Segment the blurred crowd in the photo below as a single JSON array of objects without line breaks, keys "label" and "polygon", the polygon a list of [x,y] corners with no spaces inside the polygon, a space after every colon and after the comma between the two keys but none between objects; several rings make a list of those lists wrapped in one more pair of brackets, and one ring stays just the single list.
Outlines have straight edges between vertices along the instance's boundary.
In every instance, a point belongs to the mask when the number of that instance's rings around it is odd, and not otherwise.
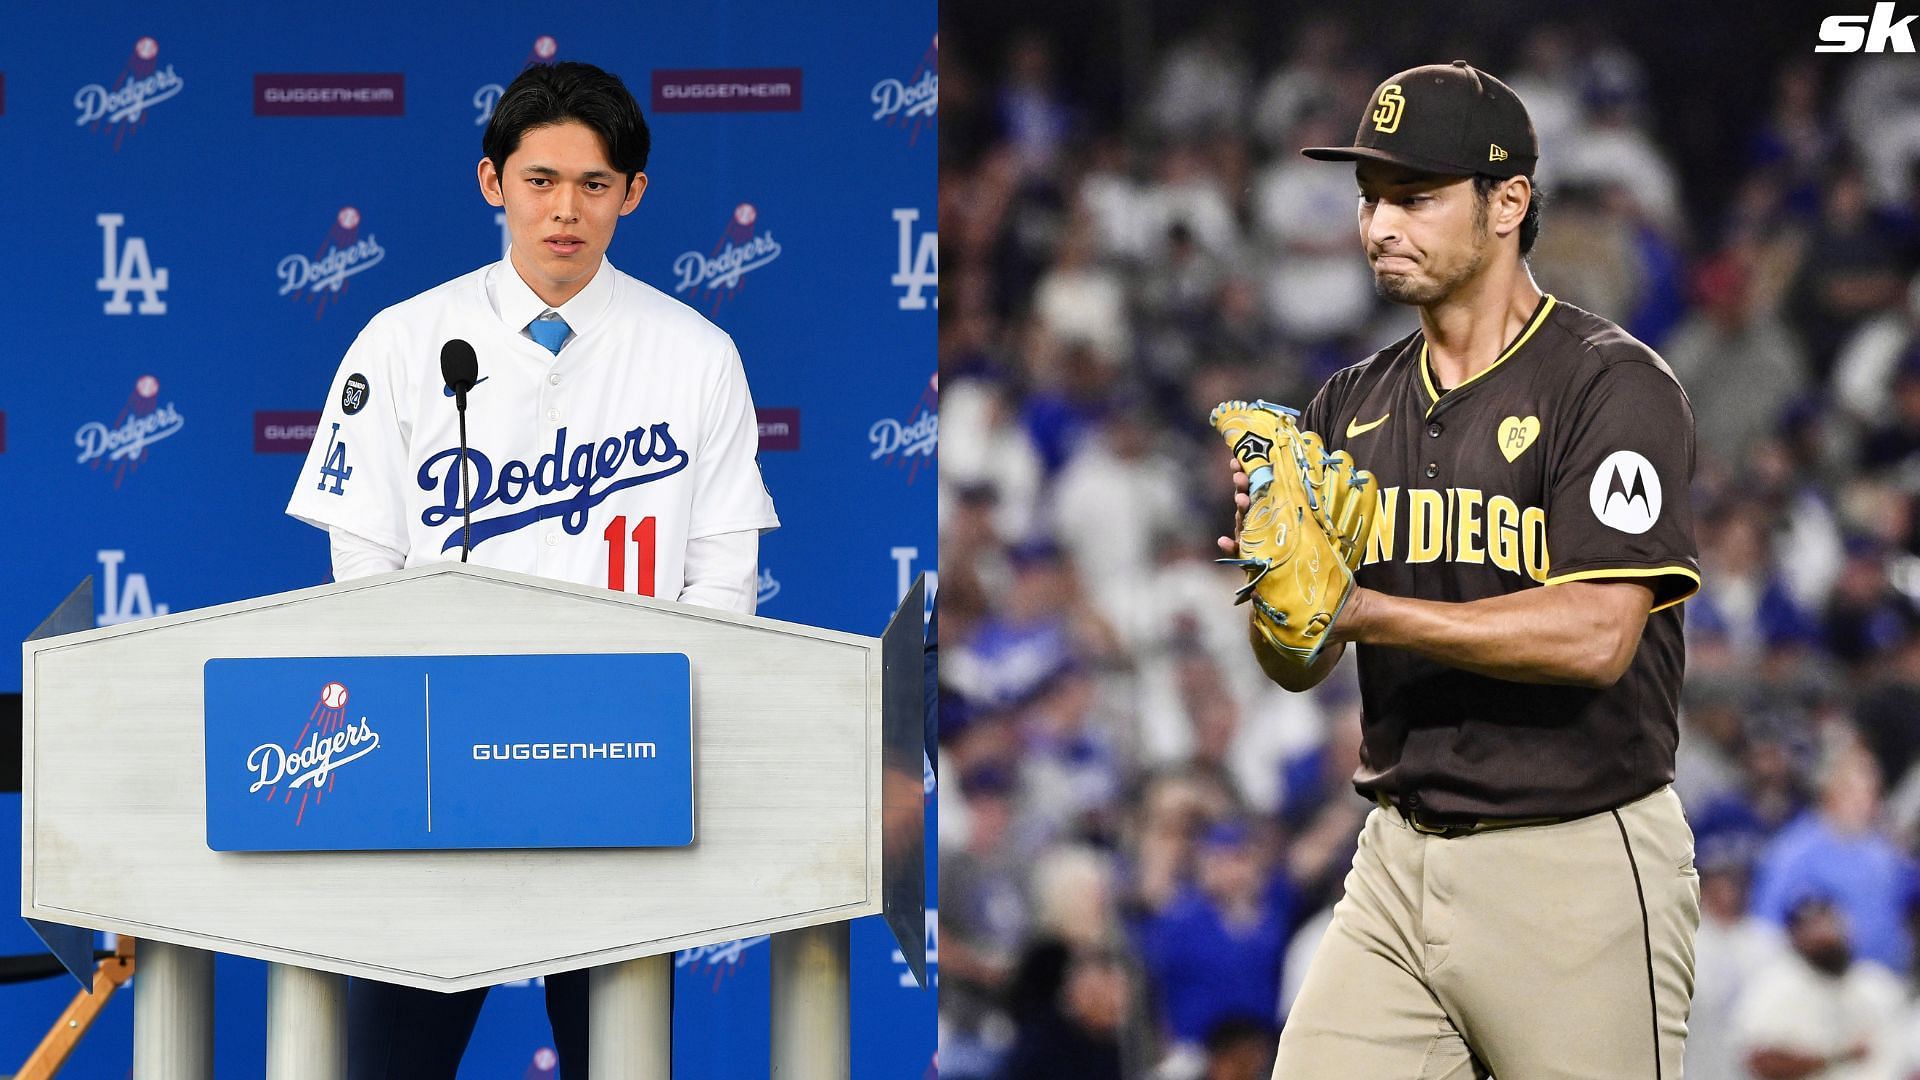
[{"label": "blurred crowd", "polygon": [[[976,55],[950,36],[943,68],[941,601],[948,643],[941,681],[941,1073],[952,1078],[1150,1077],[1266,1080],[1278,1031],[1336,900],[1367,803],[1352,791],[1361,722],[1351,663],[1313,693],[1292,696],[1265,682],[1250,659],[1237,570],[1215,566],[1213,540],[1231,527],[1231,479],[1206,414],[1221,399],[1257,396],[1302,406],[1327,376],[1414,329],[1415,313],[1377,300],[1358,242],[1352,169],[1301,159],[1297,147],[1345,143],[1387,66],[1356,46],[1351,24],[1332,18],[1298,24],[1279,59],[1256,64],[1232,18],[1163,42],[1124,117],[1103,116],[1061,76],[1067,42],[1020,32]],[[1696,509],[1704,589],[1684,607],[1689,651],[1677,785],[1695,829],[1703,898],[1688,1077],[1920,1077],[1914,948],[1920,805],[1920,67],[1911,57],[1799,58],[1752,69],[1739,169],[1724,178],[1681,174],[1646,62],[1606,38],[1541,24],[1508,55],[1468,56],[1519,92],[1540,134],[1544,223],[1530,264],[1543,290],[1616,321],[1663,353],[1689,394],[1697,421]]]}]

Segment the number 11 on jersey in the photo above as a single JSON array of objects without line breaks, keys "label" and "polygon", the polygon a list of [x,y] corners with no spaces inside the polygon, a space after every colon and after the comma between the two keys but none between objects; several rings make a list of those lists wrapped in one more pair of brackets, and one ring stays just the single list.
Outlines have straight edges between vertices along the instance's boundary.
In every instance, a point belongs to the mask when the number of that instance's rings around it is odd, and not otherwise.
[{"label": "number 11 on jersey", "polygon": [[[655,596],[656,518],[649,516],[639,521],[632,530],[631,539],[637,548],[635,589],[640,596]],[[626,570],[627,517],[620,514],[611,520],[603,535],[608,544],[608,589],[625,592],[628,581]]]}]

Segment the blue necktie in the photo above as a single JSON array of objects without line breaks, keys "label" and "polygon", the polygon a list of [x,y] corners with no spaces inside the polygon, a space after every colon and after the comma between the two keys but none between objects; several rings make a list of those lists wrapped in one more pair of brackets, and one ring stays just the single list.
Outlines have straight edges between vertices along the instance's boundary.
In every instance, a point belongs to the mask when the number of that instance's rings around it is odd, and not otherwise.
[{"label": "blue necktie", "polygon": [[571,333],[571,329],[562,318],[556,316],[552,318],[537,318],[528,324],[527,329],[534,340],[557,356],[563,343]]}]

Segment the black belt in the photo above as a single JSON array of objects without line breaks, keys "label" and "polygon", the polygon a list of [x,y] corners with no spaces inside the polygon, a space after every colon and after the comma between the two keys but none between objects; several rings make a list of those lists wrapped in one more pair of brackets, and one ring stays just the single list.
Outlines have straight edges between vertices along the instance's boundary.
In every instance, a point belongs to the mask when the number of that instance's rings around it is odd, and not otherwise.
[{"label": "black belt", "polygon": [[1586,815],[1573,815],[1522,817],[1491,817],[1435,812],[1421,805],[1416,797],[1398,798],[1377,792],[1375,798],[1381,808],[1399,815],[1414,831],[1443,838],[1452,838],[1501,829],[1560,824]]}]

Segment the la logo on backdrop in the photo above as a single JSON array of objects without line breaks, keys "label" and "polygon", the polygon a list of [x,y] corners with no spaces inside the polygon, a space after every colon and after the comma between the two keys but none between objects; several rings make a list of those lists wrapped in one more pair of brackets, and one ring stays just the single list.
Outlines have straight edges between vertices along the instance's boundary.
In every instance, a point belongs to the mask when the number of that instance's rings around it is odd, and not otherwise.
[{"label": "la logo on backdrop", "polygon": [[[476,126],[484,127],[490,120],[499,99],[505,91],[505,85],[498,83],[488,83],[481,86],[473,95],[472,104],[478,112],[474,122]],[[535,64],[552,63],[557,55],[557,41],[552,35],[541,35],[535,39],[526,58],[519,67],[522,71]]]},{"label": "la logo on backdrop", "polygon": [[870,96],[874,109],[871,120],[908,132],[908,145],[915,145],[923,129],[934,125],[937,120],[938,92],[938,37],[937,33],[917,66],[906,79],[886,78],[875,84]]},{"label": "la logo on backdrop", "polygon": [[930,304],[925,291],[933,289],[932,308],[938,308],[938,237],[935,228],[917,232],[915,227],[922,213],[917,207],[893,208],[892,215],[897,227],[898,257],[896,269],[890,279],[891,285],[904,290],[898,300],[898,309],[905,311],[927,310]]},{"label": "la logo on backdrop", "polygon": [[154,375],[146,374],[137,379],[133,390],[112,422],[88,421],[76,431],[75,442],[80,451],[76,461],[97,470],[112,471],[115,490],[120,487],[127,474],[146,461],[149,447],[178,433],[184,426],[184,418],[171,400],[162,405],[159,400],[160,382]]},{"label": "la logo on backdrop", "polygon": [[373,233],[360,234],[361,214],[355,207],[347,206],[339,210],[325,240],[311,257],[297,252],[285,256],[278,262],[277,273],[281,282],[279,294],[315,304],[315,319],[323,315],[329,303],[337,301],[347,286],[347,279],[378,265],[386,254]]},{"label": "la logo on backdrop", "polygon": [[98,132],[105,128],[113,133],[116,152],[126,136],[144,125],[148,109],[179,94],[185,84],[170,62],[163,67],[158,64],[159,45],[154,37],[144,36],[136,41],[120,72],[107,84],[92,83],[81,87],[74,96],[74,105],[78,113],[76,125]]},{"label": "la logo on backdrop", "polygon": [[678,280],[674,292],[710,302],[709,315],[716,313],[723,302],[737,294],[746,275],[778,259],[783,249],[770,230],[758,227],[758,212],[751,203],[741,203],[735,209],[721,237],[705,255],[697,250],[688,250],[675,259],[673,271]]},{"label": "la logo on backdrop", "polygon": [[356,724],[349,721],[345,707],[350,699],[350,691],[337,680],[323,685],[300,733],[287,745],[267,741],[256,746],[247,756],[247,769],[255,776],[248,793],[265,792],[266,801],[273,802],[275,798],[290,806],[296,792],[301,798],[294,812],[294,826],[301,826],[310,799],[317,808],[338,782],[335,770],[380,748],[380,737],[363,714]]},{"label": "la logo on backdrop", "polygon": [[102,607],[95,617],[96,626],[112,626],[168,614],[171,608],[166,602],[154,602],[145,573],[131,570],[123,573],[121,568],[128,558],[125,549],[102,549],[95,553],[101,569],[102,591],[101,595]]}]

